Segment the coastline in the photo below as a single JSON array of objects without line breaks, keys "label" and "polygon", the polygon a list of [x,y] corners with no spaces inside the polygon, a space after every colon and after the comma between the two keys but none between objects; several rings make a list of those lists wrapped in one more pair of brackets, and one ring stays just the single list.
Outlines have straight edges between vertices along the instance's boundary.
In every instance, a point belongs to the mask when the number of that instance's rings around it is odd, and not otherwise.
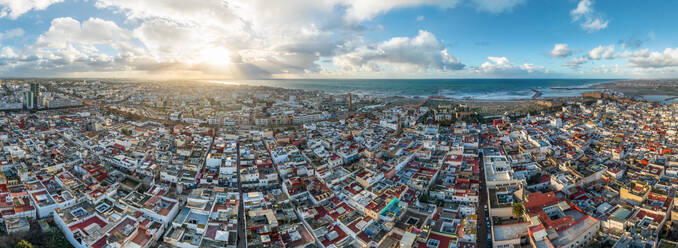
[{"label": "coastline", "polygon": [[227,81],[211,80],[207,82],[228,85],[254,86],[319,91],[333,95],[338,95],[350,93],[357,95],[368,95],[383,98],[399,97],[413,99],[424,99],[432,96],[451,98],[458,100],[481,101],[515,101],[538,100],[567,97],[578,97],[584,92],[590,91],[589,87],[596,84],[610,81],[613,79],[410,79],[362,79],[351,79],[347,80],[339,79],[323,79],[313,80],[309,79],[295,80],[288,79],[282,80],[271,79],[267,80],[247,80]]},{"label": "coastline", "polygon": [[590,89],[610,90],[620,92],[627,96],[634,97],[661,96],[678,96],[678,79],[655,79],[651,80],[622,80],[600,83],[593,85]]},{"label": "coastline", "polygon": [[[549,86],[537,87],[530,84],[540,80],[534,79],[519,79],[501,80],[493,79],[491,83],[476,79],[425,80],[341,80],[337,79],[319,80],[282,80],[270,79],[268,80],[246,80],[230,81],[210,80],[201,82],[214,83],[229,86],[265,87],[311,91],[320,91],[332,95],[340,95],[349,93],[357,95],[367,95],[386,99],[391,102],[409,102],[415,103],[430,98],[438,98],[459,103],[471,103],[475,105],[498,104],[535,104],[539,101],[564,101],[581,97],[583,93],[598,91],[609,91],[622,93],[626,96],[654,102],[678,102],[678,80],[674,79],[639,80],[593,79],[571,80],[559,79],[561,83],[554,83]],[[384,87],[384,82],[395,82],[398,87]],[[543,79],[548,83],[551,79]],[[476,87],[476,83],[484,84]]]}]

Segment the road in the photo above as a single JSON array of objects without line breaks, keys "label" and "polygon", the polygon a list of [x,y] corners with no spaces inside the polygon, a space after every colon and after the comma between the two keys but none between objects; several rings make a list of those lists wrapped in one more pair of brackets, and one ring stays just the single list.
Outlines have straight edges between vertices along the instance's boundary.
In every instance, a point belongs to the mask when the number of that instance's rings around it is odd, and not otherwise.
[{"label": "road", "polygon": [[238,139],[236,142],[236,149],[237,157],[236,155],[237,169],[237,180],[239,195],[239,199],[237,227],[237,244],[236,242],[238,248],[245,248],[247,242],[245,234],[246,233],[245,228],[244,208],[243,193],[240,177],[240,148],[240,143]]},{"label": "road", "polygon": [[489,218],[489,213],[486,213],[484,206],[488,204],[488,200],[484,170],[484,163],[483,154],[480,152],[478,157],[479,161],[480,177],[479,201],[477,213],[478,214],[477,247],[490,247],[487,237],[490,230],[488,230],[486,222]]}]

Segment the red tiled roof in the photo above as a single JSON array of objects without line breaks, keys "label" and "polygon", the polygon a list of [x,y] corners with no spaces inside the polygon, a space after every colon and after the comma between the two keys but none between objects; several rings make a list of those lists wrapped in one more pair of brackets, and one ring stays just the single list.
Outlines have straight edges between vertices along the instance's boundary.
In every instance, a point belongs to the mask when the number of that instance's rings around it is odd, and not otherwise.
[{"label": "red tiled roof", "polygon": [[81,222],[73,225],[68,228],[72,231],[79,229],[84,233],[88,235],[88,233],[83,229],[92,224],[97,224],[101,228],[103,228],[107,223],[96,215],[93,215]]},{"label": "red tiled roof", "polygon": [[527,202],[525,202],[525,207],[528,212],[533,211],[540,211],[543,207],[551,205],[558,203],[559,199],[555,194],[555,192],[542,193],[540,192],[535,192],[527,195]]}]

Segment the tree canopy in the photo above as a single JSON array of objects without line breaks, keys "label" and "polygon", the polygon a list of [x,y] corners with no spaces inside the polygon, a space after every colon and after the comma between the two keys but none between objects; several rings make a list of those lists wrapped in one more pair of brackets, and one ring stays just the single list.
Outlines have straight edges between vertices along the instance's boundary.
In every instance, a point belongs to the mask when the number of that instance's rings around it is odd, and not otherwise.
[{"label": "tree canopy", "polygon": [[519,218],[523,216],[525,212],[525,208],[523,204],[521,203],[513,203],[512,208],[512,213],[515,217]]}]

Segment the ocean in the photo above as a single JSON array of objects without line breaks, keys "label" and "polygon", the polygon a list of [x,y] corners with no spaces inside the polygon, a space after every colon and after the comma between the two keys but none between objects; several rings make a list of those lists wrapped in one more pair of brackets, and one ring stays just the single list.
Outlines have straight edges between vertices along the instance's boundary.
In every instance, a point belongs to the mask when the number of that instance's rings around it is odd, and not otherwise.
[{"label": "ocean", "polygon": [[540,98],[578,96],[583,92],[593,91],[587,87],[603,82],[616,81],[616,79],[270,79],[266,80],[242,80],[226,81],[210,80],[210,82],[229,84],[235,84],[278,87],[292,89],[315,90],[323,91],[332,94],[343,94],[349,92],[353,94],[365,94],[384,97],[392,96],[415,97],[426,97],[436,95],[462,99],[487,100],[507,100],[530,99],[535,95],[535,90],[542,93]]}]

